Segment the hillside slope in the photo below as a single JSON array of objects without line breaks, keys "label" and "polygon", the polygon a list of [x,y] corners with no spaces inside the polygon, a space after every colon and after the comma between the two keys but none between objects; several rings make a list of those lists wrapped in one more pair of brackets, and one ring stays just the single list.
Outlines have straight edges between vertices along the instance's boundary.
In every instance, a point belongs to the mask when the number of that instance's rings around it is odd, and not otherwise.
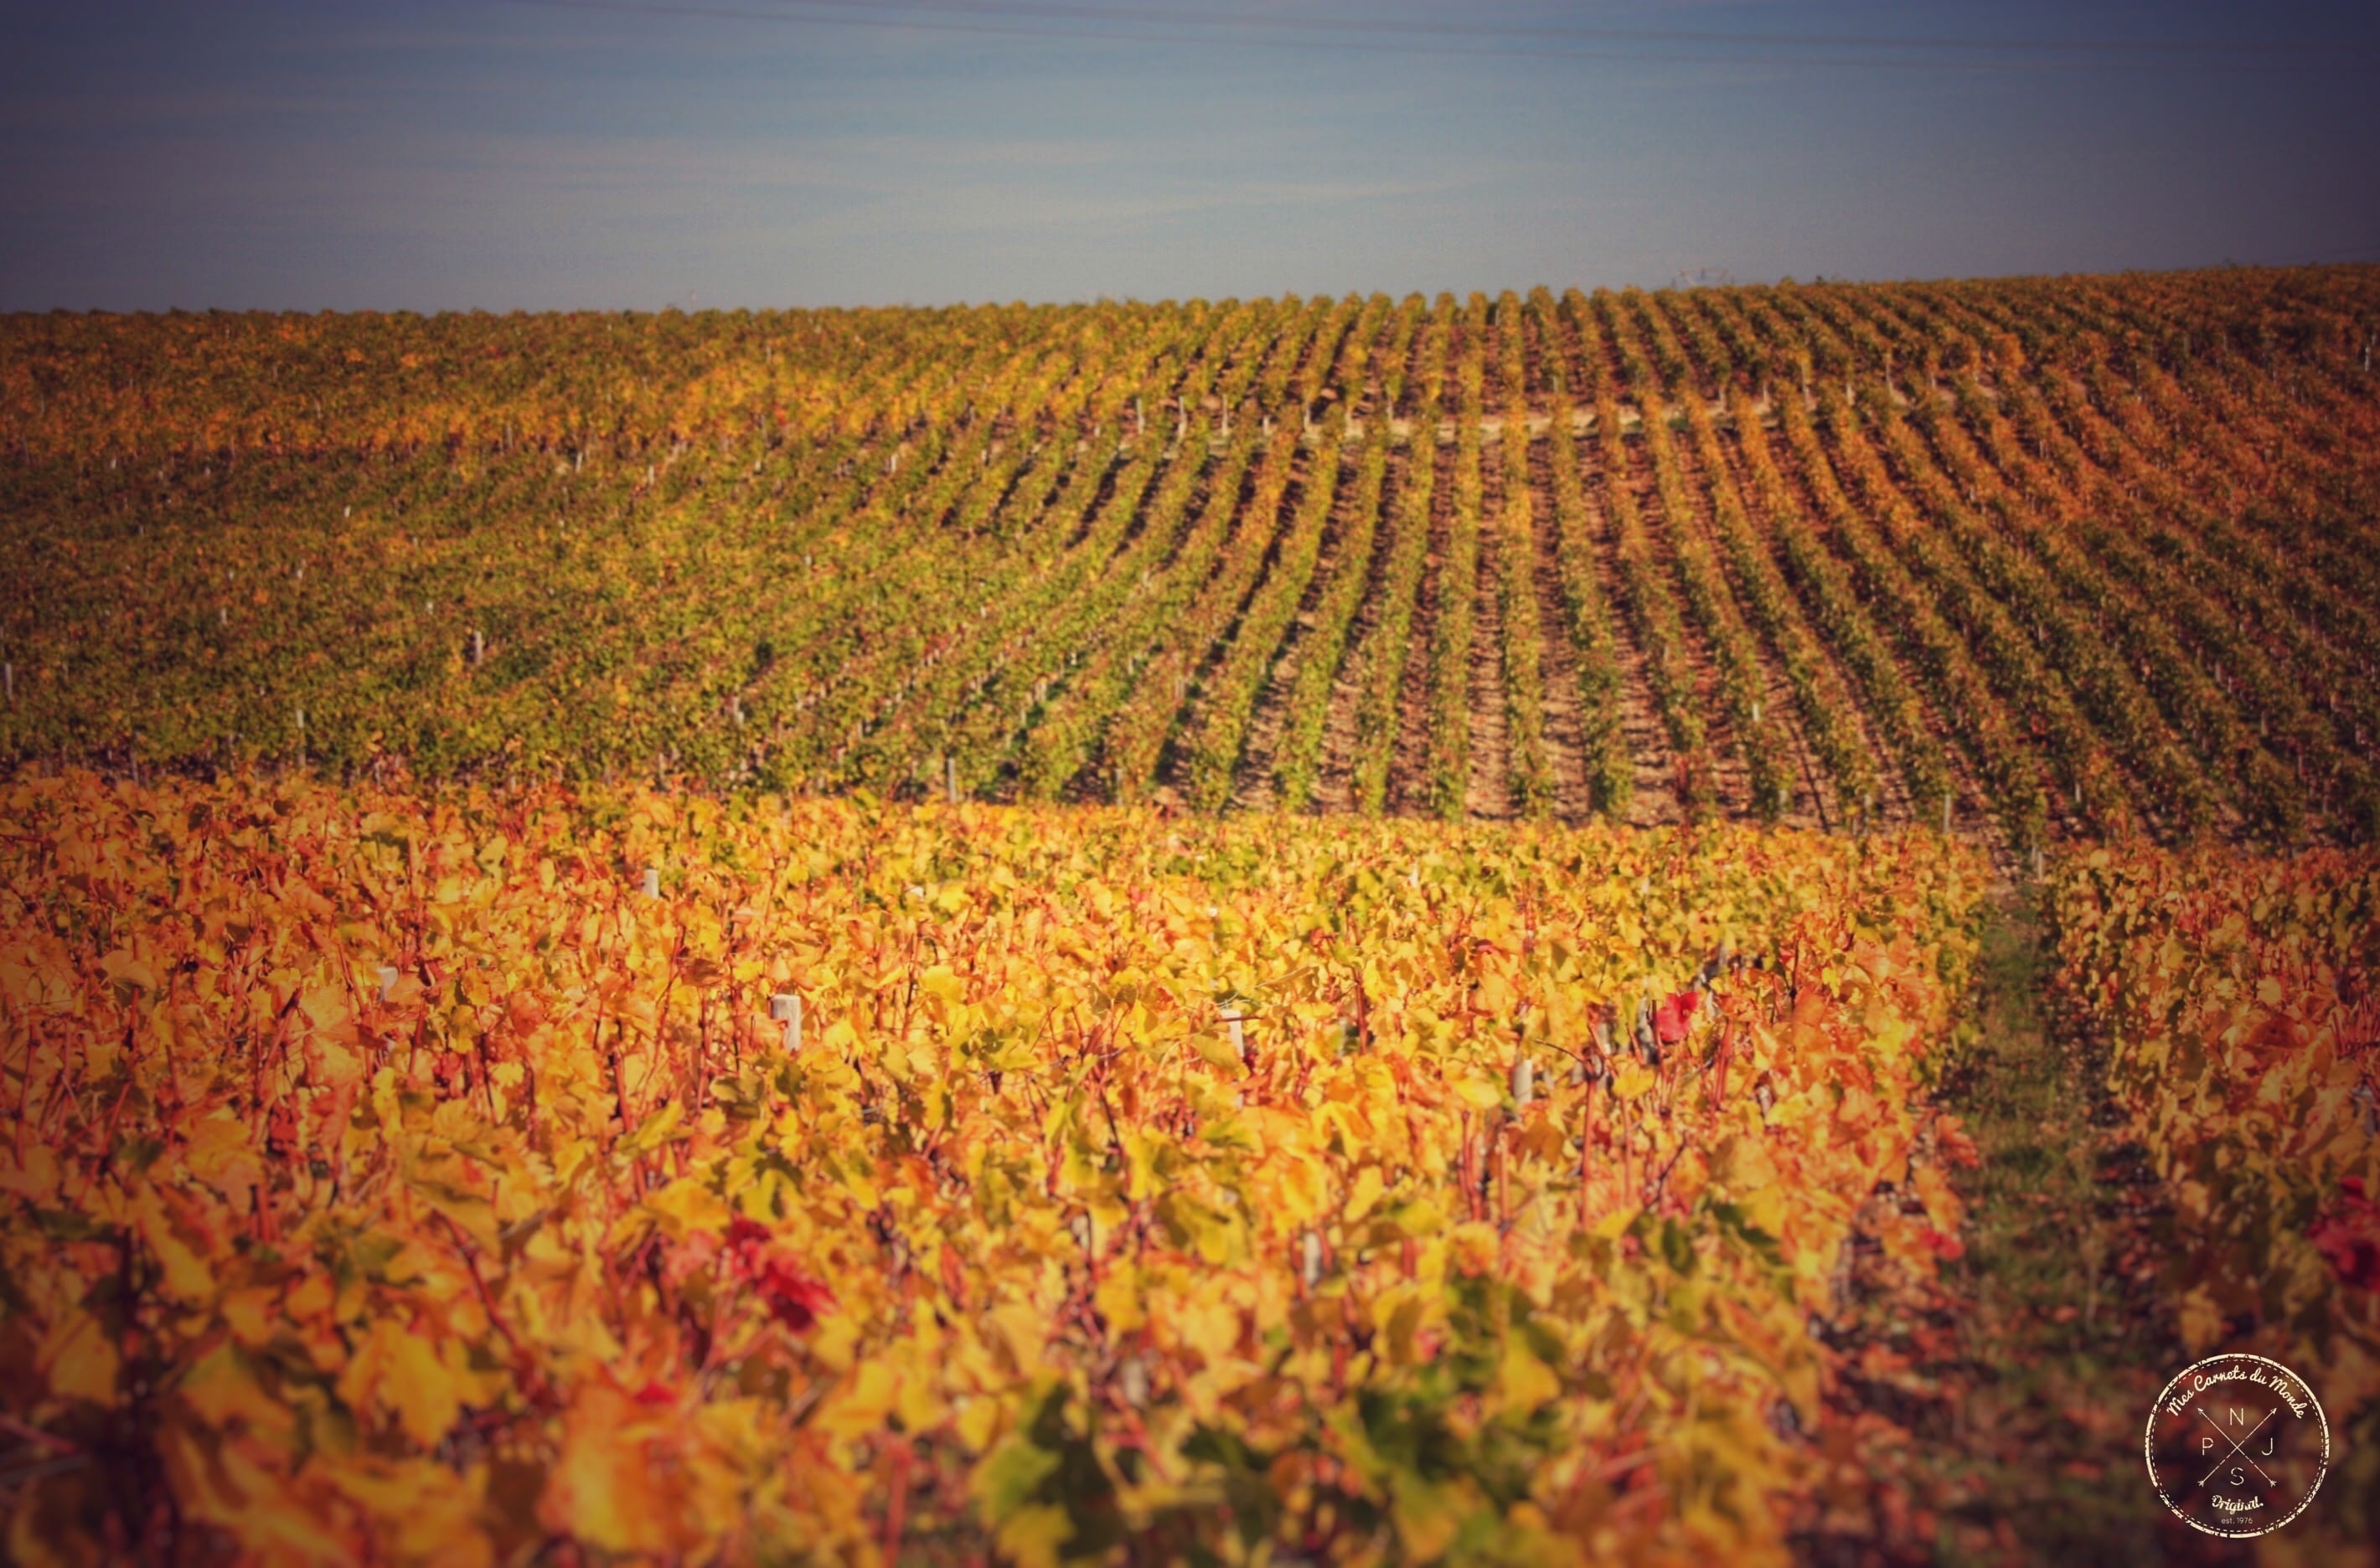
[{"label": "hillside slope", "polygon": [[2061,835],[2358,842],[2380,827],[2380,565],[2374,565],[2380,269],[2350,267],[1958,283],[1137,305],[635,316],[39,316],[0,320],[2,758],[187,769],[299,759],[342,773],[681,778],[718,787],[1257,804],[1658,821],[1718,814],[1820,825],[1945,820],[2011,855]]}]

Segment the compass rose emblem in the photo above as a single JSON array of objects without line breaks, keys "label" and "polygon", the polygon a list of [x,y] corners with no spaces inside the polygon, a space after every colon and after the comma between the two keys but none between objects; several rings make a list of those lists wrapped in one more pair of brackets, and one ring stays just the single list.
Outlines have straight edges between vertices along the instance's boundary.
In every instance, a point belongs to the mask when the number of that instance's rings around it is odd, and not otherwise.
[{"label": "compass rose emblem", "polygon": [[2321,1405],[2305,1381],[2277,1361],[2238,1352],[2209,1357],[2187,1368],[2168,1383],[2152,1411],[2144,1436],[2144,1452],[2152,1483],[2168,1508],[2190,1525],[2213,1536],[2246,1538],[2263,1535],[2291,1522],[2313,1501],[2329,1460],[2329,1430]]}]

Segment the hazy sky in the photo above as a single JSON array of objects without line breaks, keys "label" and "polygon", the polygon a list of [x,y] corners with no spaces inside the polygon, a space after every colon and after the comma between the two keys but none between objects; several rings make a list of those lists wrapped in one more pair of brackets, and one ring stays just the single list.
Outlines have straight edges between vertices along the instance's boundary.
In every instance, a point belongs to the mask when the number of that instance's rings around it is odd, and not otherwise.
[{"label": "hazy sky", "polygon": [[860,6],[783,0],[230,0],[0,4],[0,308],[512,308],[816,305],[1663,284],[1682,273],[1886,278],[2380,257],[2380,5],[1885,3],[1356,4],[1352,0],[934,0]]}]

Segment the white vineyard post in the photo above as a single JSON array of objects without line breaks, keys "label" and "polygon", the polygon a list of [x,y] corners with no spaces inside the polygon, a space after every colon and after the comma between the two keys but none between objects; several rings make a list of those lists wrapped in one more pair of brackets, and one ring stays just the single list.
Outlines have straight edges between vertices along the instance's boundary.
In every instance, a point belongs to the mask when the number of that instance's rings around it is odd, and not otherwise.
[{"label": "white vineyard post", "polygon": [[1303,1234],[1302,1242],[1301,1275],[1305,1285],[1310,1290],[1319,1282],[1322,1271],[1322,1241],[1318,1232],[1308,1230]]},{"label": "white vineyard post", "polygon": [[378,987],[377,1001],[386,1003],[398,978],[398,971],[392,966],[379,966],[376,971]]},{"label": "white vineyard post", "polygon": [[644,897],[657,899],[661,896],[660,875],[659,868],[648,867],[643,869],[641,879],[641,888]]},{"label": "white vineyard post", "polygon": [[1516,1059],[1512,1069],[1511,1080],[1512,1093],[1517,1106],[1525,1109],[1534,1101],[1534,1067],[1532,1060],[1524,1055]]},{"label": "white vineyard post", "polygon": [[770,1002],[770,1015],[772,1021],[783,1023],[784,1050],[790,1054],[798,1052],[801,1045],[803,1015],[803,999],[796,993],[778,993],[771,996]]},{"label": "white vineyard post", "polygon": [[953,806],[958,805],[960,797],[955,753],[945,753],[943,758],[945,791],[948,803]]}]

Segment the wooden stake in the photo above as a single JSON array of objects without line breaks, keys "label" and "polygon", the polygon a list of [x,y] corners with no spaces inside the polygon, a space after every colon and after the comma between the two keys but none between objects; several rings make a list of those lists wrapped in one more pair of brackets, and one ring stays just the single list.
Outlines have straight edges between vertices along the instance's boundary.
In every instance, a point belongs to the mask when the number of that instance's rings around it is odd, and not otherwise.
[{"label": "wooden stake", "polygon": [[898,1562],[905,1525],[905,1510],[909,1489],[908,1476],[915,1452],[906,1437],[898,1438],[889,1461],[888,1498],[884,1531],[882,1561],[889,1564]]},{"label": "wooden stake", "polygon": [[1500,1230],[1509,1230],[1512,1217],[1510,1189],[1510,1145],[1506,1128],[1497,1133],[1491,1154],[1490,1180],[1492,1185],[1492,1209],[1495,1221]]},{"label": "wooden stake", "polygon": [[1583,1228],[1587,1222],[1589,1205],[1588,1185],[1595,1130],[1593,1112],[1594,1084],[1589,1082],[1582,1097],[1580,1138],[1581,1148],[1578,1171],[1579,1187],[1577,1223]]}]

